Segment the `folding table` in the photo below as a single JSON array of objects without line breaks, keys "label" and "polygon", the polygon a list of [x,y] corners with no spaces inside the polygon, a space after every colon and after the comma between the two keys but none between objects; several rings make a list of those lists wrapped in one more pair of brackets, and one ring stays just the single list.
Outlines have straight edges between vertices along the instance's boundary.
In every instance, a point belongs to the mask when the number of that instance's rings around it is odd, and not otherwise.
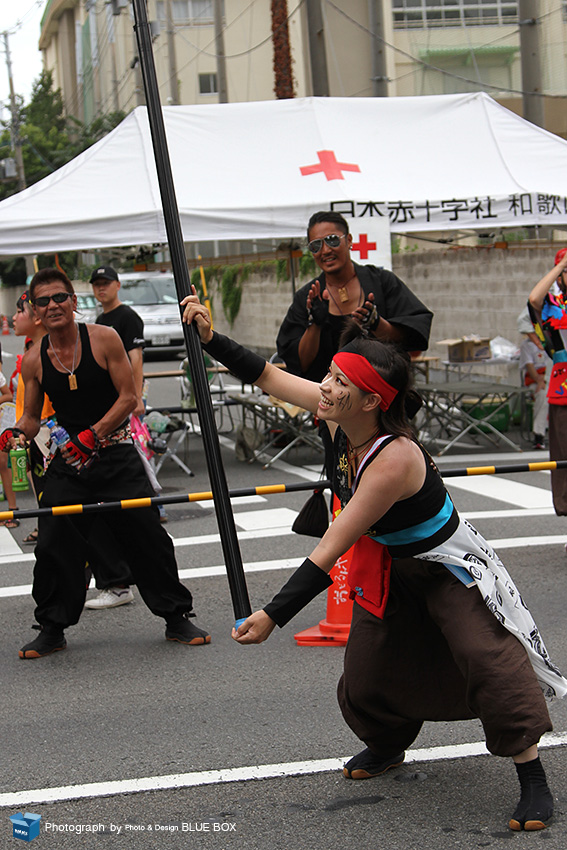
[{"label": "folding table", "polygon": [[526,388],[518,386],[489,382],[459,381],[420,384],[416,387],[425,404],[419,414],[420,438],[425,443],[446,443],[437,454],[442,455],[453,446],[463,442],[464,437],[468,435],[476,441],[478,437],[486,439],[494,444],[501,443],[517,451],[523,450],[494,425],[494,421],[507,405],[513,407],[518,400],[523,407],[525,400]]}]

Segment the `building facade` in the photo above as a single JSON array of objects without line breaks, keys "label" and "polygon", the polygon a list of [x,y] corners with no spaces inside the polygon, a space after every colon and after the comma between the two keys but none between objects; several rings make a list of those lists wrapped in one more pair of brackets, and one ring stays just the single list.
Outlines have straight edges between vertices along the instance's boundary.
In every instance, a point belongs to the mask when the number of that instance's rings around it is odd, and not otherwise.
[{"label": "building facade", "polygon": [[[328,95],[346,97],[373,96],[377,73],[382,81],[381,93],[391,96],[426,95],[485,90],[508,108],[522,114],[522,80],[520,46],[519,3],[508,0],[349,0],[348,4],[333,0],[286,1],[294,96],[310,96],[318,89],[313,80],[309,37],[313,27],[310,10],[320,11],[319,40],[317,59],[325,58]],[[227,100],[231,102],[274,99],[272,0],[148,0],[148,18],[151,22],[157,73],[162,103],[214,103],[219,101],[218,51],[225,55]],[[133,27],[133,13],[129,0],[49,0],[42,20],[40,42],[45,67],[52,70],[55,87],[61,88],[67,112],[88,123],[98,116],[121,110],[127,112],[145,101]],[[567,139],[567,2],[540,0],[536,4],[545,127]],[[219,49],[214,26],[215,6],[220,10],[223,45]]]}]

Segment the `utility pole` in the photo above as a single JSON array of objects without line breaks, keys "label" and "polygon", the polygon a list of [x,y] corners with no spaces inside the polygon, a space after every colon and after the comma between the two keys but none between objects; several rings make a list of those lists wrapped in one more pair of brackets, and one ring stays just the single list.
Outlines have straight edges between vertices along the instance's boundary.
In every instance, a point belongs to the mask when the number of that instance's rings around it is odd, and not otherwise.
[{"label": "utility pole", "polygon": [[175,32],[173,22],[171,0],[165,0],[166,26],[167,38],[170,92],[169,102],[173,105],[179,105],[180,101],[179,96],[179,88],[177,67],[175,45]]},{"label": "utility pole", "polygon": [[3,33],[9,82],[11,118],[11,141],[15,159],[18,183],[18,192],[26,188],[26,183],[19,126],[19,116],[17,107],[12,74],[11,56],[9,46],[9,37],[7,32]]},{"label": "utility pole", "polygon": [[113,102],[113,107],[115,112],[119,112],[119,102],[118,85],[117,72],[116,49],[116,42],[114,20],[114,13],[111,6],[107,6],[107,24],[108,40],[110,49],[111,69],[111,79]]},{"label": "utility pole", "polygon": [[324,26],[321,5],[321,0],[307,0],[307,21],[309,37],[312,89],[314,96],[329,96],[329,87],[326,54]]},{"label": "utility pole", "polygon": [[523,117],[537,126],[544,127],[544,109],[539,40],[538,0],[519,0],[518,9],[519,15],[521,64],[523,99]]},{"label": "utility pole", "polygon": [[217,77],[218,95],[219,103],[228,103],[228,95],[226,65],[226,58],[225,54],[222,15],[222,4],[221,0],[214,0],[214,22],[215,38],[217,61]]},{"label": "utility pole", "polygon": [[387,97],[389,93],[388,87],[389,79],[387,74],[384,19],[384,12],[382,0],[368,0],[370,29],[372,34],[372,95],[376,97]]},{"label": "utility pole", "polygon": [[144,105],[145,101],[142,76],[140,65],[140,60],[138,52],[138,46],[135,31],[133,37],[133,42],[134,46],[133,57],[130,66],[134,74],[134,93],[136,102],[136,106]]}]

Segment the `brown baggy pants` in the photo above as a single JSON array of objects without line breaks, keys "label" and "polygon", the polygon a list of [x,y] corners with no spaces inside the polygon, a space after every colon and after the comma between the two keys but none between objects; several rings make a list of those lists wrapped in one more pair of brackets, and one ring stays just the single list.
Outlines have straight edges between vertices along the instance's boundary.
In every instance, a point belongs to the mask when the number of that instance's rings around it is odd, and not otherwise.
[{"label": "brown baggy pants", "polygon": [[384,619],[380,620],[356,603],[353,608],[353,619],[344,662],[344,673],[338,684],[339,704],[345,720],[357,736],[375,753],[386,758],[404,751],[416,738],[424,721],[481,718],[489,751],[499,756],[514,756],[539,741],[540,736],[552,728],[545,700],[523,645],[489,611],[476,587],[467,588],[441,565],[415,559],[393,560],[390,594]]}]

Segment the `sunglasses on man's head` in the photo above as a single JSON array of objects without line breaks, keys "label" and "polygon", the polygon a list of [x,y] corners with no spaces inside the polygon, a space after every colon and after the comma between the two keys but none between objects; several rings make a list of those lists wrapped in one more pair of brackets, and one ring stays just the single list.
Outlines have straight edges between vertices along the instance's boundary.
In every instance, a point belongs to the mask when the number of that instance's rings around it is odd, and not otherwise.
[{"label": "sunglasses on man's head", "polygon": [[346,237],[346,234],[329,234],[321,239],[316,239],[309,242],[307,247],[312,254],[316,254],[321,250],[323,243],[332,248],[337,248],[340,244],[340,240]]},{"label": "sunglasses on man's head", "polygon": [[41,296],[34,299],[33,304],[38,307],[47,307],[50,301],[53,300],[57,304],[63,303],[68,299],[72,297],[72,294],[68,292],[58,292],[54,294],[49,296]]}]

